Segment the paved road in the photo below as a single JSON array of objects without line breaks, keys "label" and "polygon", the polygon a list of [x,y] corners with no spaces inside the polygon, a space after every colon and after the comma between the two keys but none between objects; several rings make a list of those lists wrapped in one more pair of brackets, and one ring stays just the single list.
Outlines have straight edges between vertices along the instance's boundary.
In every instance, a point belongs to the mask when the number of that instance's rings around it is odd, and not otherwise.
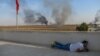
[{"label": "paved road", "polygon": [[69,52],[61,50],[58,50],[49,48],[40,46],[36,46],[23,44],[16,43],[8,42],[0,41],[0,56],[100,56],[100,52],[93,52],[83,53]]}]

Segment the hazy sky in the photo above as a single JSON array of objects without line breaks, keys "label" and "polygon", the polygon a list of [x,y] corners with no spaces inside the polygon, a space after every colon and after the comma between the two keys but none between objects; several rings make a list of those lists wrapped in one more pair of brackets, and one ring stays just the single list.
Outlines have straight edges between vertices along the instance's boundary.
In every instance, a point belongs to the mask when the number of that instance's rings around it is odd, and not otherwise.
[{"label": "hazy sky", "polygon": [[[72,0],[70,1],[72,12],[72,14],[66,22],[66,23],[75,24],[81,23],[84,22],[88,22],[86,23],[91,22],[93,21],[98,10],[100,10],[100,1],[98,0]],[[16,15],[15,4],[15,0],[0,0],[0,25],[15,25],[16,23]],[[35,11],[42,13],[44,16],[45,14],[47,18],[48,16],[48,19],[50,22],[54,20],[49,16],[51,16],[50,13],[51,13],[50,9],[44,7],[43,4],[43,0],[20,0],[20,4],[19,19],[19,24],[23,25],[24,23],[23,19],[24,17],[23,12],[23,8],[29,8]]]}]

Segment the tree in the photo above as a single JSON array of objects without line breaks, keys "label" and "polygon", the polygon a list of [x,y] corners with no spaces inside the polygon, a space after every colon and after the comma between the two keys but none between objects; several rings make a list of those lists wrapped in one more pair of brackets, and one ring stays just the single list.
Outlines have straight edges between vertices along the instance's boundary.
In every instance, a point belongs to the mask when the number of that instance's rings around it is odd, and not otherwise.
[{"label": "tree", "polygon": [[88,31],[88,24],[84,23],[83,23],[77,27],[76,30],[79,31]]}]

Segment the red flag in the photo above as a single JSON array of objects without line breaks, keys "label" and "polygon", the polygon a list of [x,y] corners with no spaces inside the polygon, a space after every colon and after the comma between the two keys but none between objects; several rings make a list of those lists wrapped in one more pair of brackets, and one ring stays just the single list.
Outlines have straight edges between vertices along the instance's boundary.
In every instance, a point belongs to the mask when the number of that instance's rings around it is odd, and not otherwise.
[{"label": "red flag", "polygon": [[19,0],[16,0],[16,12],[18,15],[19,7]]}]

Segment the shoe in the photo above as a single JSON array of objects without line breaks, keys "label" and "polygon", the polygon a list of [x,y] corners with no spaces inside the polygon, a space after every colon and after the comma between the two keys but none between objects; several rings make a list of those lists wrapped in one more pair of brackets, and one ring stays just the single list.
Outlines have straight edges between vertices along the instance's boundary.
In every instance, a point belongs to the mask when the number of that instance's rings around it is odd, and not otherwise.
[{"label": "shoe", "polygon": [[55,42],[52,42],[51,45],[52,48],[56,47],[55,46]]}]

